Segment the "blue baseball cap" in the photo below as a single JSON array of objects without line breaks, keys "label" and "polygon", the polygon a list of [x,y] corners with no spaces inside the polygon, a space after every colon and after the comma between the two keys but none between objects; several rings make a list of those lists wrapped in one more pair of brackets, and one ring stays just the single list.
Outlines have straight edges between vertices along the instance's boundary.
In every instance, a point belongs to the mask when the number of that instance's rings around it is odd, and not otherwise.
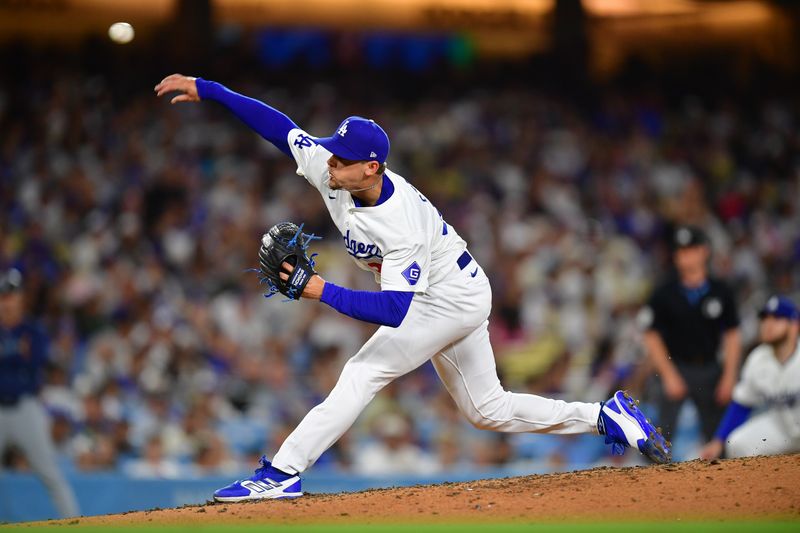
[{"label": "blue baseball cap", "polygon": [[768,299],[764,307],[759,313],[759,317],[771,316],[781,318],[786,318],[790,320],[800,320],[800,312],[793,302],[789,299],[783,296],[775,295]]},{"label": "blue baseball cap", "polygon": [[345,119],[339,126],[332,136],[315,139],[316,143],[324,147],[333,154],[344,159],[362,161],[377,161],[382,164],[386,162],[390,148],[390,144],[387,134],[375,121],[357,116],[352,116]]}]

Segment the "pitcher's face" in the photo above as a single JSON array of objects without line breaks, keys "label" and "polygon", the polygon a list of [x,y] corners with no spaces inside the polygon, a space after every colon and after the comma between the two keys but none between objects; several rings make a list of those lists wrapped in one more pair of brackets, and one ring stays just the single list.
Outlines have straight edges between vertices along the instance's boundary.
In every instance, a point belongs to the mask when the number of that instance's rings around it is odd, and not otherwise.
[{"label": "pitcher's face", "polygon": [[327,161],[328,167],[328,186],[334,190],[353,190],[362,189],[372,184],[373,178],[379,165],[376,161],[357,161],[344,159],[333,154]]}]

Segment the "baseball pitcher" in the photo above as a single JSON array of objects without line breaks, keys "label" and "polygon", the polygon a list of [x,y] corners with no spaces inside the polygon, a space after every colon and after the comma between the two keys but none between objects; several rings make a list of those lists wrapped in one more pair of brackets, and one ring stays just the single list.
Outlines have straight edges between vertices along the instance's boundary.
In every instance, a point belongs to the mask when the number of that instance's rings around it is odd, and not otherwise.
[{"label": "baseball pitcher", "polygon": [[215,82],[176,74],[167,77],[154,88],[158,96],[178,91],[171,103],[212,100],[221,104],[297,163],[297,173],[318,190],[349,254],[360,268],[373,273],[381,291],[357,291],[332,284],[315,273],[304,254],[309,238],[295,226],[283,224],[271,229],[262,239],[260,254],[263,275],[273,289],[289,296],[320,300],[345,315],[382,326],[346,364],[334,388],[323,402],[311,410],[276,452],[271,463],[264,456],[254,475],[216,491],[214,497],[221,502],[302,496],[300,475],[348,429],[375,394],[392,381],[430,360],[462,413],[477,427],[496,431],[567,434],[600,433],[615,453],[623,453],[625,447],[635,447],[656,463],[670,461],[670,445],[640,411],[633,399],[621,390],[604,403],[573,403],[505,391],[498,380],[487,328],[491,304],[490,282],[456,231],[423,194],[401,176],[386,168],[391,144],[386,133],[375,121],[356,116],[347,117],[329,137],[317,138],[302,130],[286,115],[261,102],[236,93]]}]

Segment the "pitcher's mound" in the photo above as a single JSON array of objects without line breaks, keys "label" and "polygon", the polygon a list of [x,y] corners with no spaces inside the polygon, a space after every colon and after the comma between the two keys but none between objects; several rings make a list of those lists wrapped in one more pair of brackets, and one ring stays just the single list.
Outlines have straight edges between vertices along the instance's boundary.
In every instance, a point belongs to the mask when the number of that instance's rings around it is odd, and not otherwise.
[{"label": "pitcher's mound", "polygon": [[385,489],[330,495],[307,495],[299,499],[229,504],[212,503],[181,508],[84,518],[79,523],[90,525],[191,524],[213,523],[282,524],[317,522],[327,523],[408,522],[472,522],[477,520],[496,522],[542,522],[720,520],[798,520],[800,516],[800,454],[713,461],[693,461],[667,465],[629,468],[598,468],[577,472],[404,488]]}]

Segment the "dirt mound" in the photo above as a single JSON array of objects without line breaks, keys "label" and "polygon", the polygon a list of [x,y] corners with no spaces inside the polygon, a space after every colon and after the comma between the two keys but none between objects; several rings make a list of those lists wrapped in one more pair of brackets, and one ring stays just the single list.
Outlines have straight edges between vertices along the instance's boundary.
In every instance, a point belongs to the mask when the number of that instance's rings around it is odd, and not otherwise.
[{"label": "dirt mound", "polygon": [[79,523],[98,525],[245,523],[293,523],[448,522],[481,521],[502,522],[597,521],[754,520],[799,520],[800,513],[800,454],[715,461],[694,461],[667,465],[629,468],[598,468],[584,471],[493,480],[375,490],[331,495],[308,495],[300,499],[228,504],[213,504],[85,518]]}]

